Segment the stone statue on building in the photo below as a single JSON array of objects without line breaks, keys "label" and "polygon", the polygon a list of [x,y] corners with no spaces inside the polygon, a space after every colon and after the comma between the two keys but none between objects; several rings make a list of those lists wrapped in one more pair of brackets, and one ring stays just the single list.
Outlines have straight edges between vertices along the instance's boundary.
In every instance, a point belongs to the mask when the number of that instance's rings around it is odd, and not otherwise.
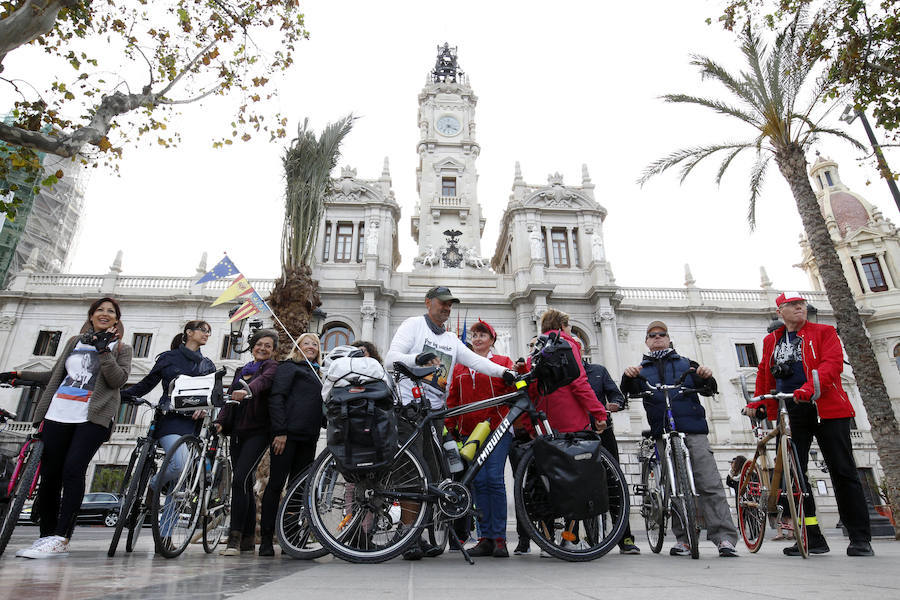
[{"label": "stone statue on building", "polygon": [[529,227],[529,235],[531,258],[534,259],[540,259],[544,256],[543,245],[543,239],[538,227],[533,225]]},{"label": "stone statue on building", "polygon": [[592,259],[596,261],[605,261],[605,251],[604,251],[602,238],[599,230],[595,230],[591,237],[591,241]]},{"label": "stone statue on building", "polygon": [[467,247],[464,252],[465,264],[473,267],[477,269],[482,269],[486,266],[484,261],[474,247]]},{"label": "stone statue on building", "polygon": [[438,262],[438,257],[433,245],[428,245],[421,256],[415,258],[414,262],[420,263],[424,266],[434,267]]},{"label": "stone statue on building", "polygon": [[378,239],[379,223],[374,220],[370,222],[369,227],[366,233],[366,255],[377,255],[378,249]]}]

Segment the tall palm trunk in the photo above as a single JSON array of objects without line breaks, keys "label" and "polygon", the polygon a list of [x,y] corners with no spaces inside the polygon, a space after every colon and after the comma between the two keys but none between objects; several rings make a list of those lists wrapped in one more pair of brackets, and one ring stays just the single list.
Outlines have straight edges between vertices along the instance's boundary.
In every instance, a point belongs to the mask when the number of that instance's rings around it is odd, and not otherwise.
[{"label": "tall palm trunk", "polygon": [[[817,200],[807,175],[807,162],[803,151],[798,143],[776,151],[776,161],[782,174],[789,184],[794,197],[831,306],[834,311],[838,330],[849,359],[871,427],[871,431],[883,469],[893,514],[900,515],[900,429],[874,353]],[[895,529],[896,538],[900,540],[900,530]]]}]

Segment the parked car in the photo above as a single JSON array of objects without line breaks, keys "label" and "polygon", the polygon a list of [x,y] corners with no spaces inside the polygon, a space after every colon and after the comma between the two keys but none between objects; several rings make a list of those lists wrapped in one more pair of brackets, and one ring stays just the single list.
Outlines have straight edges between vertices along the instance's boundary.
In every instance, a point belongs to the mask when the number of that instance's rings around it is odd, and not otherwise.
[{"label": "parked car", "polygon": [[98,492],[85,494],[77,516],[77,521],[82,522],[101,522],[108,527],[114,527],[118,520],[121,502],[121,497],[117,494],[106,492]]}]

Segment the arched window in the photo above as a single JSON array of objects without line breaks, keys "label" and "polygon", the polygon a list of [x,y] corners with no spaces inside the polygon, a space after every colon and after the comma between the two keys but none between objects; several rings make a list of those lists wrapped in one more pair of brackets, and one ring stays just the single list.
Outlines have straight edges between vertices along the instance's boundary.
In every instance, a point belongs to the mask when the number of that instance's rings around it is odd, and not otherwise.
[{"label": "arched window", "polygon": [[900,369],[900,344],[898,344],[894,347],[893,351],[893,355],[895,359],[898,369],[899,371]]},{"label": "arched window", "polygon": [[580,351],[583,359],[585,359],[589,362],[591,362],[591,349],[589,341],[589,338],[586,333],[577,327],[573,327],[572,330],[573,336],[581,345]]},{"label": "arched window", "polygon": [[327,325],[322,335],[322,351],[327,352],[340,345],[347,345],[356,339],[352,331],[345,323],[332,323]]}]

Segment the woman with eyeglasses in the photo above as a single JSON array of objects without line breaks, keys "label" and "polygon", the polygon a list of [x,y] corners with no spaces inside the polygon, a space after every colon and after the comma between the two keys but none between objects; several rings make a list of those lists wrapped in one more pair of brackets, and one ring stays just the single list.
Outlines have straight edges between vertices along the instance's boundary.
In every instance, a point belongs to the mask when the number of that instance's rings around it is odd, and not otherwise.
[{"label": "woman with eyeglasses", "polygon": [[[169,350],[158,355],[152,369],[141,381],[122,391],[123,396],[142,397],[151,392],[158,384],[162,383],[162,393],[158,404],[164,409],[170,408],[169,385],[178,375],[198,376],[213,373],[216,369],[215,364],[201,353],[200,348],[207,343],[211,334],[211,327],[208,322],[201,320],[193,320],[186,323],[182,331],[173,338]],[[169,412],[163,415],[158,422],[154,434],[160,446],[168,453],[182,435],[196,434],[205,412],[199,409],[192,414]],[[163,486],[180,473],[187,453],[185,448],[183,455],[170,461],[168,471],[159,475],[152,485]]]}]

